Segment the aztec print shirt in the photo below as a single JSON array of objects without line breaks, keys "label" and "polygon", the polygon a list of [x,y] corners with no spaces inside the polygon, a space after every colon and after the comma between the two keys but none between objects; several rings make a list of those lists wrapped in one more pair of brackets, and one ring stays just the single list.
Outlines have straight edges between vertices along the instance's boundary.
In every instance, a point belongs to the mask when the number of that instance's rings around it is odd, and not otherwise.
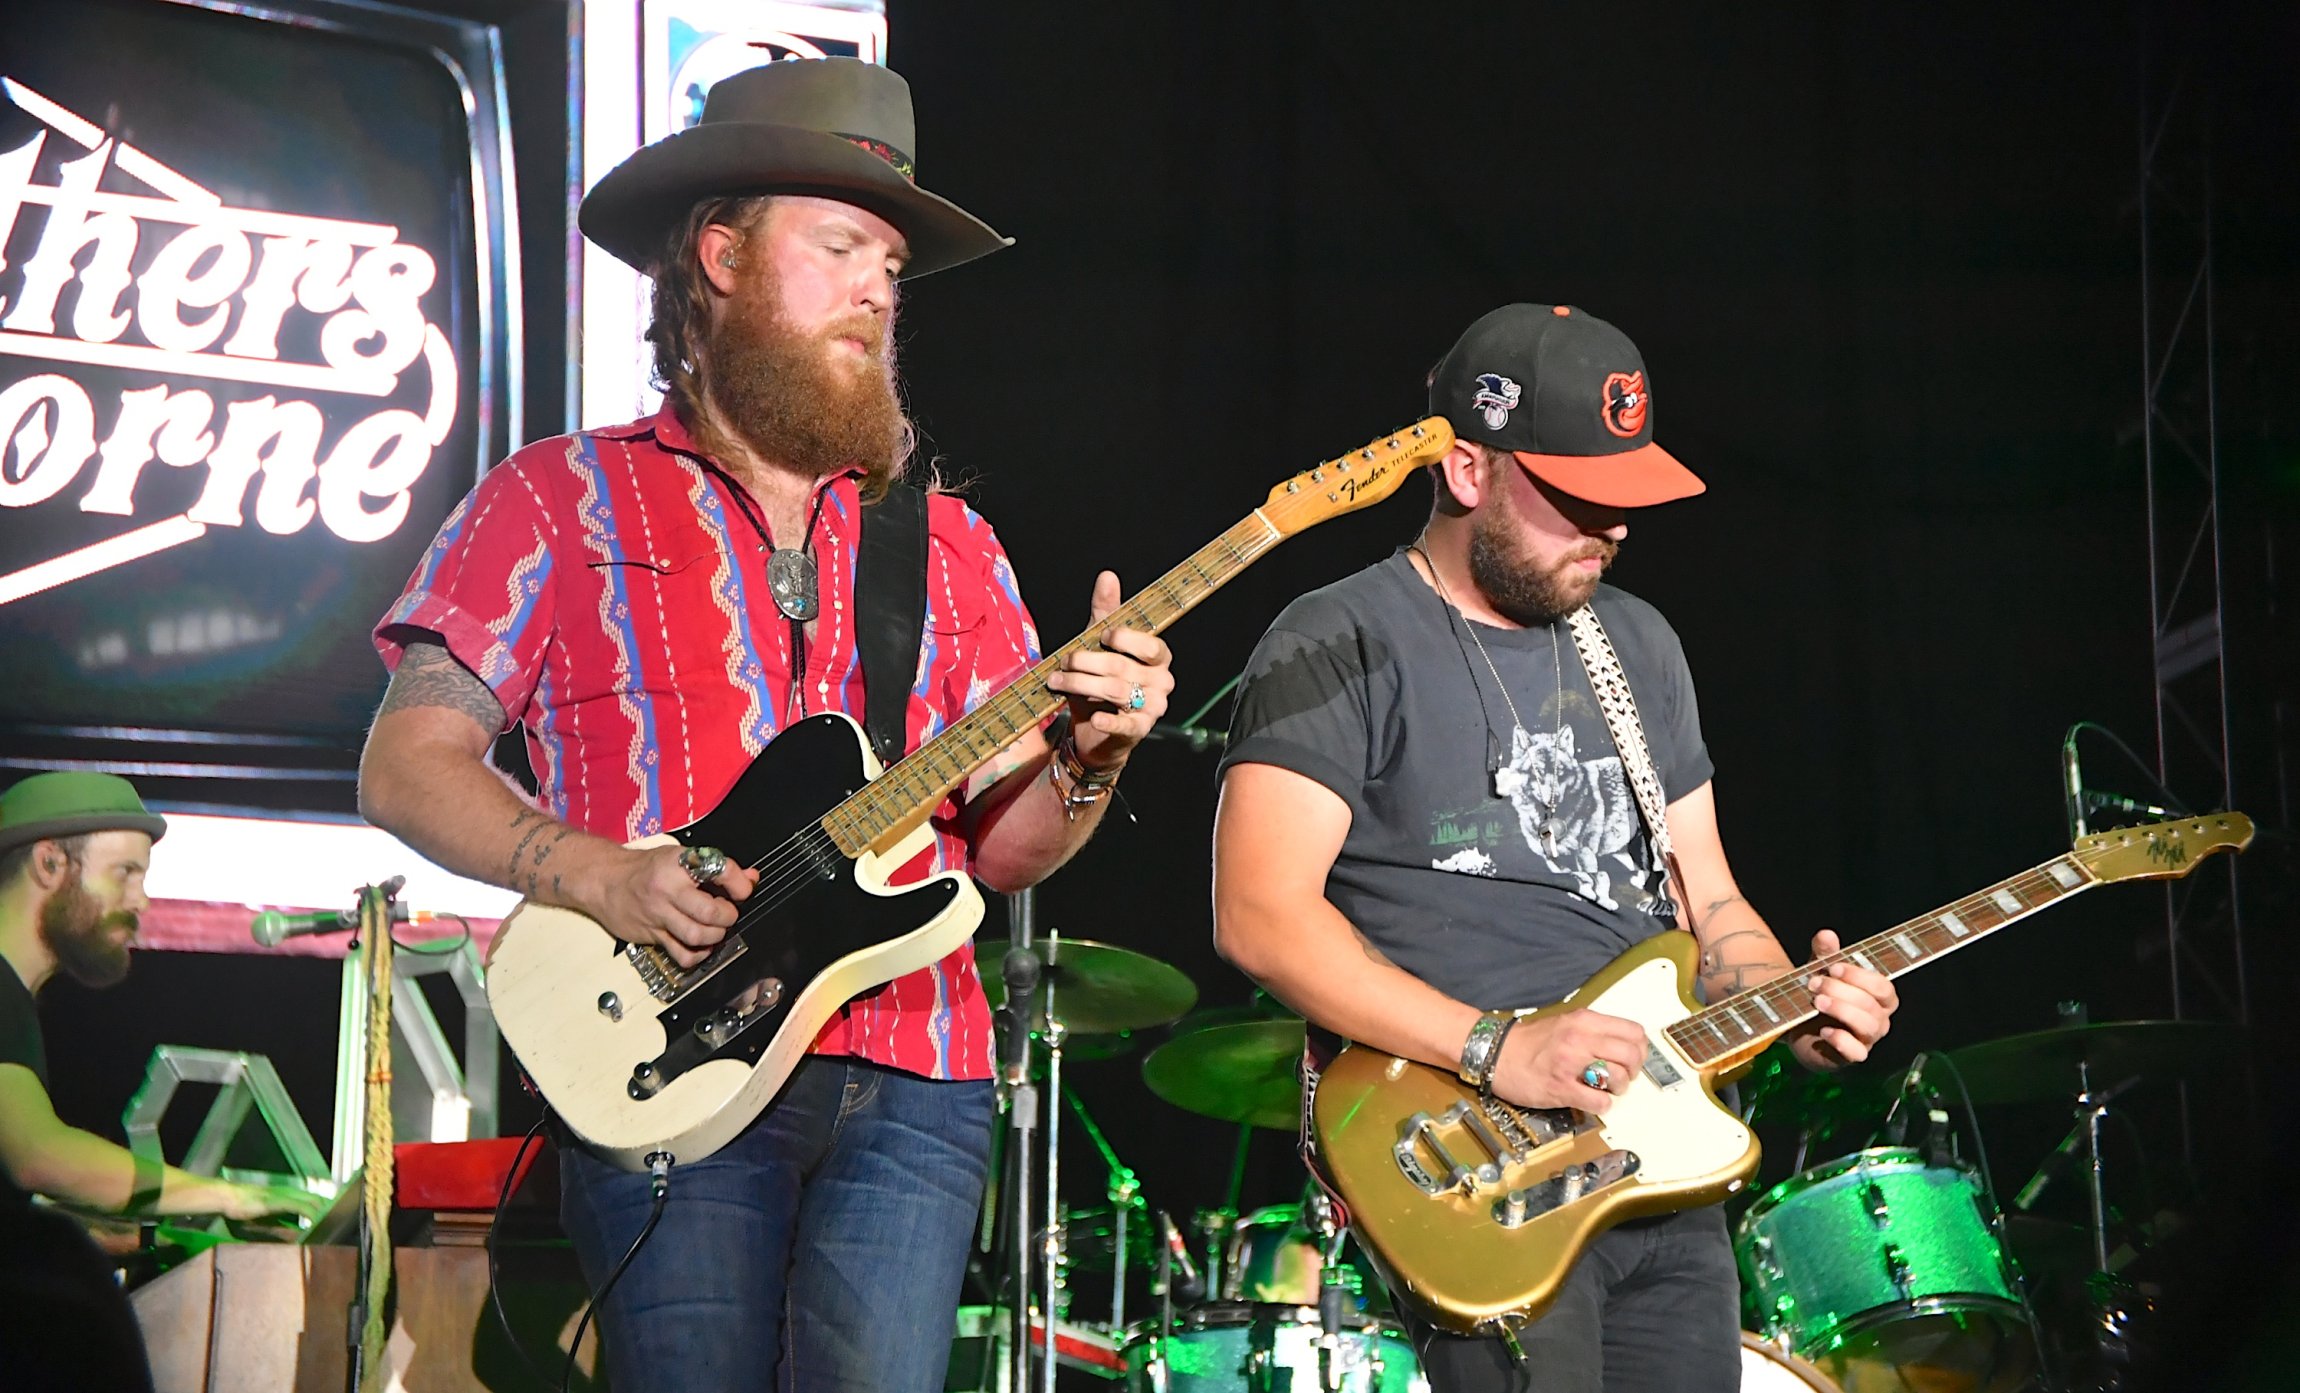
[{"label": "aztec print shirt", "polygon": [[[824,600],[805,652],[804,694],[793,692],[791,626],[771,601],[760,540],[669,409],[637,423],[534,442],[491,471],[449,516],[401,596],[375,628],[375,642],[388,667],[426,630],[490,687],[525,737],[547,811],[579,829],[622,842],[685,825],[712,809],[777,731],[803,714],[839,711],[863,719],[864,693],[852,604],[860,516],[855,475],[823,481],[812,544]],[[989,525],[955,496],[928,498],[928,609],[906,726],[911,749],[937,734],[1039,659],[1039,642],[1007,558]],[[994,1050],[990,1015],[968,943],[937,963],[856,998],[825,1028],[813,1047],[938,1079],[988,1079]],[[972,851],[957,829],[960,794],[936,812],[934,846],[893,877],[904,884],[943,869],[971,869]]]}]

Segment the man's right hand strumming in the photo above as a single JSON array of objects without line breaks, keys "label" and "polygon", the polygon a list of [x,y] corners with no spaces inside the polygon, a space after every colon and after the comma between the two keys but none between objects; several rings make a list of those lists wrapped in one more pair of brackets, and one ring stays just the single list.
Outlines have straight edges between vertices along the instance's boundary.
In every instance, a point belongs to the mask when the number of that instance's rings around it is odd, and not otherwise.
[{"label": "man's right hand strumming", "polygon": [[[1610,1109],[1616,1093],[1644,1062],[1647,1046],[1643,1028],[1634,1022],[1588,1010],[1577,1010],[1557,1015],[1519,1020],[1505,1039],[1489,1080],[1493,1093],[1509,1103],[1536,1108],[1566,1107],[1600,1115]],[[1584,1081],[1584,1073],[1600,1063],[1610,1088],[1601,1090]]]},{"label": "man's right hand strumming", "polygon": [[725,893],[719,895],[697,884],[681,861],[682,848],[668,845],[637,850],[610,847],[587,873],[574,905],[622,941],[659,947],[683,968],[699,965],[722,940],[737,918],[737,903],[749,897],[760,878],[757,871],[731,863],[708,883]]}]

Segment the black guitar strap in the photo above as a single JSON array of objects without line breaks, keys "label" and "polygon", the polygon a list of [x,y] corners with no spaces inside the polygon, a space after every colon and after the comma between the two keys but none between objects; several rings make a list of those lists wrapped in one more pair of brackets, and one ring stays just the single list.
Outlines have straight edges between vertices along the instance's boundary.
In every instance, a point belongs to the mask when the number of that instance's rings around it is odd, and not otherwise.
[{"label": "black guitar strap", "polygon": [[856,631],[865,687],[864,729],[881,761],[890,766],[907,751],[907,703],[915,681],[926,612],[927,500],[924,491],[896,482],[879,502],[862,510],[856,581]]}]

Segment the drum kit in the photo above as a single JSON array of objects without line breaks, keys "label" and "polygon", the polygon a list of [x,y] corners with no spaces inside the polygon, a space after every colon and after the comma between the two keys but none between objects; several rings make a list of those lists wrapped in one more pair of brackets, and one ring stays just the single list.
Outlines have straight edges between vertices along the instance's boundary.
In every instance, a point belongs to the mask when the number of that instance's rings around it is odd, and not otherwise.
[{"label": "drum kit", "polygon": [[[1305,1024],[1271,1005],[1192,1012],[1197,992],[1184,974],[1155,958],[1113,945],[1047,936],[1039,946],[1044,970],[1031,995],[1029,1084],[1045,1086],[1037,1208],[1018,1144],[1008,1144],[981,1238],[988,1254],[1003,1230],[1010,1277],[994,1305],[961,1311],[961,1348],[974,1336],[981,1357],[954,1361],[951,1387],[1009,1393],[1099,1378],[1139,1393],[1415,1393],[1428,1387],[1382,1282],[1315,1186],[1286,1201],[1241,1209],[1247,1142],[1255,1129],[1298,1130]],[[1795,1128],[1794,1173],[1748,1202],[1733,1231],[1744,1297],[1743,1387],[1761,1393],[2008,1393],[2028,1389],[2118,1389],[2145,1338],[2148,1296],[2120,1273],[2134,1252],[2112,1227],[2101,1128],[2119,1094],[2232,1047],[2225,1026],[2132,1021],[2043,1031],[1919,1058],[1897,1088],[1774,1068],[1744,1086],[1752,1121]],[[1156,1027],[1171,1027],[1140,1063],[1142,1082],[1166,1105],[1240,1129],[1226,1202],[1179,1223],[1151,1206],[1078,1096],[1062,1091],[1063,1056],[1107,1060]],[[1978,1168],[1962,1159],[1937,1085],[1945,1075],[1953,1098],[1972,1105],[2071,1102],[2077,1124],[2005,1210]],[[1061,1118],[1067,1113],[1091,1142],[1108,1178],[1106,1207],[1071,1209],[1059,1202]],[[2054,1223],[2026,1211],[2063,1166],[2078,1171],[2090,1223]],[[1109,1274],[1107,1320],[1075,1313],[1078,1277]],[[1867,1130],[1869,1145],[1814,1163],[1815,1140]],[[1004,1004],[997,964],[1007,944],[977,944],[993,1006]],[[2029,1290],[2040,1275],[2079,1296],[2050,1312]],[[1153,1297],[1150,1313],[1126,1308],[1130,1280]],[[1921,1144],[1909,1144],[1903,1115],[1925,1122]],[[1050,1310],[1055,1359],[1044,1359]]]}]

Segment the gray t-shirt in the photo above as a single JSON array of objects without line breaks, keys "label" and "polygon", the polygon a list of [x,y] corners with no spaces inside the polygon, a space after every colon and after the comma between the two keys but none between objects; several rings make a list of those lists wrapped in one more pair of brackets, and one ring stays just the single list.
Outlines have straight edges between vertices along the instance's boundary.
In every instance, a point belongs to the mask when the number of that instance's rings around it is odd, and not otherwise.
[{"label": "gray t-shirt", "polygon": [[[1240,690],[1223,768],[1246,761],[1281,766],[1327,786],[1349,805],[1353,822],[1326,884],[1326,897],[1392,962],[1450,995],[1485,1010],[1541,1006],[1561,999],[1628,947],[1672,925],[1643,821],[1567,627],[1475,630],[1508,693],[1506,701],[1461,618],[1441,602],[1403,552],[1289,604],[1256,648]],[[1604,584],[1592,600],[1628,676],[1667,797],[1672,802],[1711,779],[1690,675],[1677,636],[1652,605]]]}]

